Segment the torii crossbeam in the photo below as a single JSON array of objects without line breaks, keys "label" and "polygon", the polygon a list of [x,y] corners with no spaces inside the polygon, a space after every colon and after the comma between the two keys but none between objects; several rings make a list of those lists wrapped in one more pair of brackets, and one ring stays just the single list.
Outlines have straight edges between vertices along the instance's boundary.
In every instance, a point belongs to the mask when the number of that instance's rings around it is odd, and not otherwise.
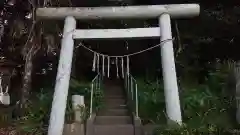
[{"label": "torii crossbeam", "polygon": [[157,5],[135,6],[131,6],[109,7],[68,7],[46,8],[39,8],[36,10],[36,14],[38,18],[47,19],[64,19],[68,16],[71,16],[78,20],[101,19],[133,19],[140,18],[138,19],[145,18],[157,18],[163,13],[167,13],[173,18],[182,18],[187,17],[187,18],[191,17],[198,16],[200,11],[200,8],[198,4],[173,4],[171,5]]},{"label": "torii crossbeam", "polygon": [[[75,7],[41,8],[37,8],[36,13],[37,19],[65,19],[62,42],[56,82],[54,96],[52,106],[48,135],[62,135],[64,123],[65,111],[66,107],[69,84],[71,69],[74,45],[74,39],[96,39],[119,38],[143,38],[160,37],[160,42],[168,39],[172,39],[171,24],[170,18],[182,18],[198,16],[200,12],[200,6],[197,4],[174,4],[172,5],[160,5],[138,6],[110,7]],[[173,46],[172,40],[161,45],[161,56],[163,72],[164,88],[167,116],[170,121],[177,123],[181,125],[182,123],[181,113],[178,89],[175,65]],[[151,28],[124,29],[116,30],[118,29],[102,30],[76,30],[76,19],[82,20],[101,19],[137,19],[140,18],[159,18],[159,27]]]}]

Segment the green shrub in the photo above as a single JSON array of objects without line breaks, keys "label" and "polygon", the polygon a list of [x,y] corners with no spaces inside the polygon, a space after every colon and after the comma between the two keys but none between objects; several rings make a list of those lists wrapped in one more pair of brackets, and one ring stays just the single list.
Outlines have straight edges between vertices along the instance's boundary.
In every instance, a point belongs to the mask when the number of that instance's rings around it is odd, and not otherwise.
[{"label": "green shrub", "polygon": [[[54,90],[52,89],[42,89],[40,93],[32,93],[32,97],[29,101],[29,105],[27,109],[27,114],[23,117],[14,120],[15,126],[19,128],[17,129],[26,133],[36,134],[42,134],[47,132],[48,123],[50,118],[50,114],[52,102],[52,99]],[[89,117],[89,109],[90,93],[91,91],[89,82],[79,83],[77,80],[71,79],[67,102],[65,117],[65,121],[70,123],[73,119],[73,114],[74,112],[71,105],[72,105],[71,96],[75,94],[80,95],[84,95],[86,107],[85,108],[79,107],[83,113],[82,119],[85,120]],[[96,110],[100,108],[102,104],[102,89],[95,91],[94,96],[93,108]]]},{"label": "green shrub", "polygon": [[[180,85],[179,89],[183,120],[183,121],[187,125],[180,129],[171,130],[165,127],[159,130],[158,134],[181,134],[185,135],[196,134],[202,134],[210,132],[214,134],[218,132],[225,132],[229,131],[235,127],[231,110],[233,106],[233,102],[229,95],[226,95],[227,88],[226,84],[227,80],[227,71],[220,69],[210,73],[204,84],[192,84],[188,78],[188,82],[184,82],[180,79]],[[143,81],[143,79],[137,79],[139,86],[139,113],[144,125],[145,123],[153,123],[162,125],[166,124],[165,103],[163,84],[159,81]],[[230,130],[224,130],[228,128]]]}]

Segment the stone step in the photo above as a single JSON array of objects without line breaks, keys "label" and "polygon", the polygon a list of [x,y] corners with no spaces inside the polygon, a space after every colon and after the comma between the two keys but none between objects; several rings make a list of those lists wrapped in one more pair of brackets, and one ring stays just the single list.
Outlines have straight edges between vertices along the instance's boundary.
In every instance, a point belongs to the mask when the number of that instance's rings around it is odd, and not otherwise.
[{"label": "stone step", "polygon": [[108,104],[104,104],[104,108],[107,109],[126,109],[127,107],[127,105],[125,104],[120,104],[110,103],[106,103]]},{"label": "stone step", "polygon": [[126,94],[122,91],[104,91],[104,93],[103,91],[104,95],[124,95]]},{"label": "stone step", "polygon": [[105,88],[105,91],[123,91],[125,89],[123,87],[115,86],[117,85],[114,85],[110,86],[105,86],[106,90]]},{"label": "stone step", "polygon": [[97,114],[97,115],[102,116],[127,116],[129,114],[127,109],[103,109],[105,110],[100,110]]},{"label": "stone step", "polygon": [[127,125],[95,125],[94,128],[94,135],[134,135],[134,129],[133,125],[129,124],[125,124]]},{"label": "stone step", "polygon": [[95,124],[100,125],[121,125],[128,124],[132,124],[132,121],[130,116],[96,116],[95,123]]},{"label": "stone step", "polygon": [[111,98],[104,98],[103,102],[106,104],[117,104],[121,105],[122,104],[126,104],[126,100],[121,98],[122,99],[115,98],[109,99]]},{"label": "stone step", "polygon": [[126,95],[122,94],[104,94],[104,98],[107,99],[125,99],[128,97]]},{"label": "stone step", "polygon": [[107,99],[125,99],[127,97],[124,95],[120,95],[114,94],[116,95],[104,95],[104,98]]}]

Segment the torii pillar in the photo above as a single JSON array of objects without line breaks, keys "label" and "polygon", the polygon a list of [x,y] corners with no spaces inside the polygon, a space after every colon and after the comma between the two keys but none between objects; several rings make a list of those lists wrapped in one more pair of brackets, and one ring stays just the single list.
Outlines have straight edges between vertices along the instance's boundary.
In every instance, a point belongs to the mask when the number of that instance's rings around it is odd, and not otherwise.
[{"label": "torii pillar", "polygon": [[[49,19],[65,19],[65,22],[61,50],[54,96],[51,113],[50,124],[49,126],[48,135],[62,135],[68,91],[69,85],[74,43],[73,39],[91,39],[96,38],[100,39],[113,38],[134,38],[139,37],[143,38],[160,37],[161,42],[167,39],[172,39],[171,26],[170,18],[182,18],[198,16],[200,12],[200,6],[197,4],[174,4],[172,5],[160,5],[138,6],[112,7],[93,7],[89,8],[81,7],[40,8],[37,8],[36,15],[38,18]],[[161,54],[163,73],[164,87],[166,106],[166,110],[169,124],[173,123],[182,124],[182,120],[179,97],[177,81],[173,48],[173,41],[163,42],[161,46]],[[82,20],[113,19],[135,19],[138,18],[159,18],[159,28],[152,28],[108,30],[76,30],[76,19]]]}]

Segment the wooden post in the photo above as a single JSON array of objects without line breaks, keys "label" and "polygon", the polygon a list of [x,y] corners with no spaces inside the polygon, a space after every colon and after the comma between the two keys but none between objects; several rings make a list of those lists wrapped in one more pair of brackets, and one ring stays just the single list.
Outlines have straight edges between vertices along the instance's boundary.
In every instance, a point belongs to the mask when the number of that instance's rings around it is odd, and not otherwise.
[{"label": "wooden post", "polygon": [[[180,125],[182,124],[181,112],[180,105],[178,89],[176,73],[175,66],[173,43],[172,41],[168,41],[161,45],[161,56],[163,72],[164,92],[165,94],[166,110],[168,118],[168,122],[169,124],[176,123]],[[160,32],[161,37],[161,41],[167,40],[168,39],[172,39],[170,16],[169,14],[163,13],[159,18],[159,25],[161,29]]]},{"label": "wooden post", "polygon": [[72,61],[74,46],[74,41],[72,37],[73,30],[75,30],[76,26],[76,21],[73,17],[69,16],[70,17],[66,17],[64,26],[63,35],[61,46],[60,58],[59,60],[57,76],[56,81],[55,90],[53,99],[52,106],[48,131],[48,135],[62,135],[63,131],[65,116],[65,112],[66,108],[67,100],[69,85],[70,75],[71,71]]}]

